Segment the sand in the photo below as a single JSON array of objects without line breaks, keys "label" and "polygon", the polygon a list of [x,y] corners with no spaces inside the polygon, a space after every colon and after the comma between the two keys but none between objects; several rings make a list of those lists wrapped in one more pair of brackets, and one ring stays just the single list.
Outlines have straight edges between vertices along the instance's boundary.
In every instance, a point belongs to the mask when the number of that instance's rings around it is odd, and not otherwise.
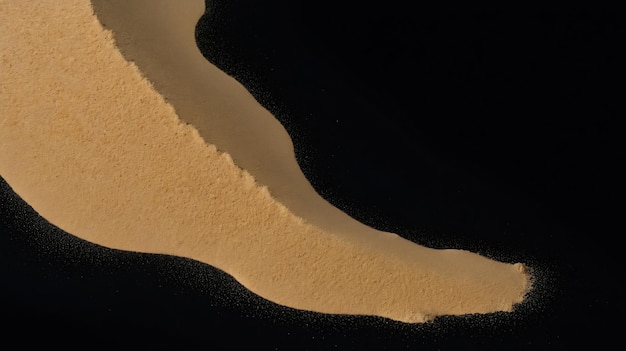
[{"label": "sand", "polygon": [[498,262],[464,250],[437,250],[421,246],[390,233],[381,232],[355,221],[319,197],[298,168],[291,141],[282,127],[240,84],[203,59],[195,45],[193,28],[204,11],[204,0],[182,1],[147,1],[94,1],[94,8],[88,0],[38,1],[2,0],[0,4],[0,176],[43,217],[69,233],[109,248],[188,257],[222,269],[250,290],[271,301],[294,308],[328,313],[376,315],[406,322],[425,322],[437,316],[512,311],[529,290],[529,275],[523,265]]}]

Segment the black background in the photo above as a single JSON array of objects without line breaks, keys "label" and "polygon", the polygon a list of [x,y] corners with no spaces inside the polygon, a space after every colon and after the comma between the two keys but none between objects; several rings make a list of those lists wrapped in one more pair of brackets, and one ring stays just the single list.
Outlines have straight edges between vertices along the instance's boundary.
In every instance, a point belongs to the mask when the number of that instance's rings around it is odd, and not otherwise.
[{"label": "black background", "polygon": [[[426,246],[468,249],[507,262],[527,262],[536,273],[536,288],[517,312],[482,316],[444,317],[424,325],[408,325],[374,317],[330,316],[284,308],[254,296],[220,271],[186,259],[109,250],[69,236],[41,219],[2,182],[0,196],[1,262],[4,335],[26,343],[42,341],[80,347],[137,345],[188,348],[232,347],[250,341],[259,349],[453,349],[552,349],[589,340],[602,344],[610,339],[618,309],[615,299],[620,291],[612,277],[613,255],[621,233],[613,224],[617,219],[617,170],[620,159],[617,150],[620,80],[618,50],[624,41],[623,12],[611,9],[563,7],[553,8],[455,7],[344,2],[232,1],[208,1],[209,10],[198,24],[196,34],[201,51],[209,60],[239,80],[281,121],[294,140],[298,161],[315,188],[333,204],[369,226],[396,233]],[[30,334],[26,339],[16,336],[22,330]]]}]

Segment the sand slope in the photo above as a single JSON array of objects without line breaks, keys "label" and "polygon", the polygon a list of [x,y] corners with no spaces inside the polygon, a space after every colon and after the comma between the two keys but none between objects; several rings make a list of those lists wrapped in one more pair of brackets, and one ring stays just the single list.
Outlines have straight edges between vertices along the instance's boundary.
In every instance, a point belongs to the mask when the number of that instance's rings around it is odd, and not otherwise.
[{"label": "sand slope", "polygon": [[[315,223],[323,215],[297,216],[255,181],[254,177],[237,167],[229,155],[206,143],[194,127],[182,123],[177,111],[186,111],[180,102],[174,109],[142,74],[139,68],[125,59],[115,45],[111,31],[104,30],[87,0],[27,2],[7,0],[0,2],[0,173],[16,192],[52,223],[79,237],[112,248],[189,257],[223,269],[252,291],[270,300],[291,307],[330,313],[372,314],[409,322],[423,322],[437,315],[510,311],[523,297],[530,283],[523,266],[501,263],[464,251],[427,249],[391,234],[367,228],[361,236],[353,230],[328,231],[325,225],[352,228],[363,226],[346,216],[333,211],[333,222]],[[263,111],[244,90],[207,62],[196,61],[204,67],[203,96],[220,96],[209,100],[205,112],[218,121],[235,115],[247,122]],[[284,133],[274,132],[282,139],[272,156],[280,162],[296,162]],[[200,0],[176,4],[181,18],[199,17],[203,10]],[[282,178],[259,167],[253,167],[266,184],[278,184]],[[237,133],[227,134],[228,128],[216,133],[216,140],[238,139]],[[180,58],[161,62],[160,70],[179,63]],[[254,156],[243,151],[237,159],[254,160]],[[187,19],[177,25],[193,27]],[[194,97],[187,99],[189,105],[194,105]]]}]

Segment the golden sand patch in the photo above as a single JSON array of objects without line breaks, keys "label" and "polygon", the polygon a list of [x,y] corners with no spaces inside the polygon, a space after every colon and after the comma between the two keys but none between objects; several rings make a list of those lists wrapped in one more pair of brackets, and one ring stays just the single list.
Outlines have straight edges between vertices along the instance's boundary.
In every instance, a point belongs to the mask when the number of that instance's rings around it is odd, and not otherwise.
[{"label": "golden sand patch", "polygon": [[[334,231],[328,222],[317,224],[315,212],[306,220],[304,206],[295,212],[275,199],[272,187],[261,187],[251,174],[239,168],[228,155],[205,141],[193,126],[182,123],[176,111],[132,63],[128,62],[117,48],[111,32],[102,27],[88,0],[36,1],[0,0],[0,174],[25,201],[52,223],[74,235],[111,248],[189,257],[222,269],[252,291],[272,301],[291,307],[328,313],[377,315],[407,322],[423,322],[436,316],[509,311],[522,300],[529,286],[529,276],[522,265],[497,262],[463,250],[431,250],[391,234],[367,228],[362,236],[350,229]],[[225,105],[221,99],[208,99],[214,108],[205,111],[218,119],[225,114],[236,114],[244,121],[253,119],[260,108],[240,86]],[[192,55],[188,58],[202,71],[206,97],[224,93],[219,87],[236,83],[216,68]],[[197,20],[203,11],[202,0],[175,3],[182,10],[166,15],[180,18],[180,25]],[[356,228],[353,218],[333,212],[337,228]],[[272,183],[272,174],[259,171],[264,184]],[[174,1],[155,1],[164,12]],[[275,152],[292,154],[288,148]],[[193,31],[186,40],[193,40]]]}]

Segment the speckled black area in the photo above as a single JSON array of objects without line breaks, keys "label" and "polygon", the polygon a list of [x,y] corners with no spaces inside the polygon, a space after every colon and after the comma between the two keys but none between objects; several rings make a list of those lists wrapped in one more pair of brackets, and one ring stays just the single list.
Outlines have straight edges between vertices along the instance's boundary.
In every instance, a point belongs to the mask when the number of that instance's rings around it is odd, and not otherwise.
[{"label": "speckled black area", "polygon": [[340,7],[330,2],[214,0],[197,26],[197,39],[205,57],[242,82],[283,124],[293,137],[299,163],[316,189],[336,206],[370,226],[397,233],[413,241],[433,247],[465,248],[507,262],[526,262],[535,270],[537,288],[515,314],[441,318],[424,325],[409,325],[373,317],[330,316],[284,308],[254,296],[220,270],[186,259],[109,250],[68,235],[41,218],[1,180],[0,185],[0,253],[2,317],[6,323],[0,335],[7,340],[79,347],[139,345],[182,349],[251,343],[261,349],[556,349],[590,339],[603,342],[611,338],[611,313],[619,309],[614,299],[619,291],[611,276],[617,227],[612,227],[617,211],[608,205],[615,198],[617,141],[617,91],[610,87],[616,78],[618,39],[625,37],[618,11],[569,8],[550,9],[442,8],[384,3]]}]

